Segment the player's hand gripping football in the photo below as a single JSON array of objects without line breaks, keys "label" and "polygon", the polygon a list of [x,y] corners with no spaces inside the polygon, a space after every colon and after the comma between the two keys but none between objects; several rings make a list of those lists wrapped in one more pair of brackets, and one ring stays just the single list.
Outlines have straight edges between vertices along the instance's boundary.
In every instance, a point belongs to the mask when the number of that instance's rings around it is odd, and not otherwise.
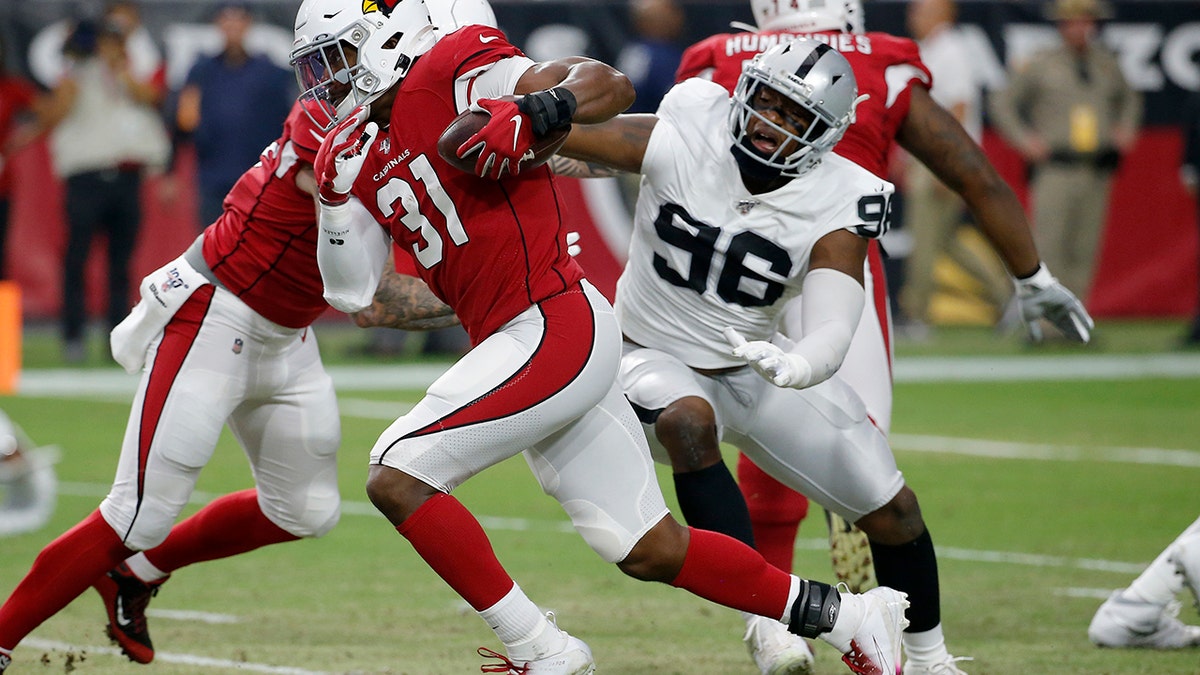
[{"label": "player's hand gripping football", "polygon": [[520,162],[531,150],[536,138],[530,117],[519,109],[517,102],[497,99],[481,99],[472,106],[473,110],[487,112],[491,117],[486,125],[463,143],[456,152],[460,158],[478,150],[474,174],[484,178],[500,179],[506,173],[517,175],[520,169]]},{"label": "player's hand gripping football", "polygon": [[1055,278],[1043,263],[1032,277],[1016,280],[1017,299],[1023,320],[1027,327],[1029,338],[1036,343],[1044,339],[1038,319],[1045,319],[1053,324],[1067,337],[1078,342],[1087,343],[1090,338],[1090,332],[1094,327],[1094,322],[1078,298]]},{"label": "player's hand gripping football", "polygon": [[764,341],[748,341],[735,329],[728,327],[723,330],[724,337],[733,348],[732,354],[744,360],[763,377],[779,387],[803,388],[812,380],[812,367],[803,357],[786,352],[774,344]]},{"label": "player's hand gripping football", "polygon": [[372,121],[363,125],[369,113],[368,108],[360,107],[336,126],[321,145],[314,162],[314,171],[318,188],[318,196],[323,205],[334,206],[345,204],[349,199],[349,193],[365,161],[368,151],[379,135],[378,125]]}]

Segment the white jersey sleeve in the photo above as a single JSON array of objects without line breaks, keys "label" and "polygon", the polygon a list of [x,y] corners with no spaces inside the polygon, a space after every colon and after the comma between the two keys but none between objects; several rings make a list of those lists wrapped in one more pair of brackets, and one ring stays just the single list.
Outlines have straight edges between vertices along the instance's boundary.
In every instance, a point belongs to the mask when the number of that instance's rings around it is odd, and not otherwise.
[{"label": "white jersey sleeve", "polygon": [[721,331],[733,326],[749,340],[770,339],[785,301],[800,293],[813,245],[825,234],[844,227],[854,230],[884,222],[893,187],[846,159],[831,155],[810,173],[769,193],[751,194],[745,187],[731,149],[733,138],[729,131],[729,96],[721,86],[696,78],[679,84],[666,95],[658,111],[659,119],[646,150],[628,264],[618,283],[616,307],[624,333],[635,343],[672,353],[692,367],[709,369],[739,366],[745,362],[733,357]]},{"label": "white jersey sleeve", "polygon": [[519,78],[536,63],[525,56],[512,56],[493,63],[484,68],[469,71],[460,75],[455,81],[455,103],[459,112],[464,111],[480,99],[493,99],[514,93]]}]

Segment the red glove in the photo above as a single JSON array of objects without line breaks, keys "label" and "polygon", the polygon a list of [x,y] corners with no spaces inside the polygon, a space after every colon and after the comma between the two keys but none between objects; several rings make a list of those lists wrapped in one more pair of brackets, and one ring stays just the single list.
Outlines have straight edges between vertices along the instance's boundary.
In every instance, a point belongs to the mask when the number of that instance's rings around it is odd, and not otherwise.
[{"label": "red glove", "polygon": [[360,172],[370,147],[379,135],[378,125],[373,122],[361,125],[367,118],[368,112],[366,108],[360,107],[334,128],[321,144],[314,161],[314,172],[318,188],[318,196],[321,202],[331,207],[347,203],[352,187]]},{"label": "red glove", "polygon": [[481,99],[471,108],[487,112],[491,117],[487,124],[457,149],[458,156],[462,157],[478,148],[479,152],[474,171],[480,177],[498,179],[508,172],[515,176],[520,172],[519,163],[530,151],[536,139],[530,118],[519,110],[516,102],[496,99]]}]

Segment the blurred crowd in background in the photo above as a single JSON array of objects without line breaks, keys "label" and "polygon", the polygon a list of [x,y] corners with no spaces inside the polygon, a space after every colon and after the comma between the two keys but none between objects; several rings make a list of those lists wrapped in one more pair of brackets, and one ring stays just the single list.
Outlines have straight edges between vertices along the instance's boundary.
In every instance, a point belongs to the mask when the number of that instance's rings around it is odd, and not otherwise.
[{"label": "blurred crowd in background", "polygon": [[[294,2],[232,2],[113,1],[108,3],[58,2],[0,9],[0,276],[20,283],[28,320],[58,321],[66,362],[85,362],[101,338],[131,307],[138,281],[152,266],[220,216],[222,200],[232,184],[275,137],[297,91],[287,60]],[[1039,247],[1049,264],[1097,316],[1195,317],[1182,343],[1200,346],[1200,292],[1196,198],[1200,163],[1200,19],[1192,2],[1108,3],[1092,0],[962,2],[950,0],[866,1],[866,27],[915,38],[935,78],[933,97],[956,115],[1028,202]],[[958,197],[917,164],[897,154],[893,178],[900,198],[886,245],[894,288],[893,308],[899,337],[924,341],[939,324],[989,324],[1004,332],[1018,326],[1008,275],[972,226]],[[502,28],[536,60],[580,53],[611,61],[630,76],[638,89],[634,112],[651,112],[672,83],[682,50],[695,40],[751,19],[746,1],[624,0],[555,3],[502,0],[493,3]],[[583,243],[618,271],[624,255],[620,236],[599,234]],[[373,330],[365,348],[378,353],[412,352],[402,331]],[[425,351],[459,353],[468,346],[460,329],[422,336]],[[600,210],[583,189],[584,208]],[[637,184],[622,182],[626,202]]]}]

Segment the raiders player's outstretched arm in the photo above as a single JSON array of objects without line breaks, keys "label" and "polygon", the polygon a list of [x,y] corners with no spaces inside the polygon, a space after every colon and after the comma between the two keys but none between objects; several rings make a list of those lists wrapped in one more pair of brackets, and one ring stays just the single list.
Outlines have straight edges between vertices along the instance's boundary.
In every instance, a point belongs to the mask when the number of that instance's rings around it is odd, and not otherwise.
[{"label": "raiders player's outstretched arm", "polygon": [[642,164],[652,131],[658,122],[658,118],[650,114],[621,114],[602,124],[574,125],[566,141],[559,151],[559,155],[579,160],[589,164],[598,164],[629,173],[640,173]]}]

